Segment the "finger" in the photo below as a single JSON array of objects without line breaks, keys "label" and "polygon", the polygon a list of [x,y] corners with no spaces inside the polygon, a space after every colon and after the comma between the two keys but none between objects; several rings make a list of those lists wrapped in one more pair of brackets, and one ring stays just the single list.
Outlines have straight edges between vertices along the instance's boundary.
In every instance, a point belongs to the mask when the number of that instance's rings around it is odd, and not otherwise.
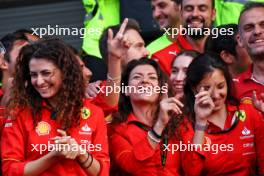
[{"label": "finger", "polygon": [[67,136],[66,132],[64,130],[58,129],[57,128],[57,132],[63,137],[63,136]]},{"label": "finger", "polygon": [[257,98],[256,91],[254,89],[252,97],[254,103],[255,102],[256,103],[257,102]]},{"label": "finger", "polygon": [[168,97],[168,85],[169,84],[165,83],[165,88],[166,86],[165,91],[162,92],[161,99],[164,100],[162,99],[167,99]]},{"label": "finger", "polygon": [[207,91],[203,91],[201,92],[200,92],[194,96],[196,97],[194,98],[198,99],[205,96],[210,96],[209,92]]},{"label": "finger", "polygon": [[113,33],[112,29],[109,28],[108,31],[108,41],[114,40],[113,39]]},{"label": "finger", "polygon": [[122,35],[123,36],[128,22],[128,20],[129,19],[125,18],[122,24],[121,25],[121,26],[117,34],[118,35]]},{"label": "finger", "polygon": [[172,98],[169,98],[169,101],[177,105],[177,106],[184,107],[184,104],[179,101],[179,100],[174,97],[170,97]]}]

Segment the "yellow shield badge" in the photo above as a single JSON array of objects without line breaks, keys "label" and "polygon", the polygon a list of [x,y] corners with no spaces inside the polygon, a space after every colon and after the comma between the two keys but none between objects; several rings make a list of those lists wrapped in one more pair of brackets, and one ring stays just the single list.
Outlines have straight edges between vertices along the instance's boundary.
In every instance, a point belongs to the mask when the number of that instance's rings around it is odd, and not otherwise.
[{"label": "yellow shield badge", "polygon": [[84,107],[83,109],[82,107],[81,114],[82,119],[86,120],[87,119],[90,117],[91,113],[90,109]]},{"label": "yellow shield badge", "polygon": [[244,110],[239,110],[241,111],[236,111],[235,113],[236,117],[240,117],[239,118],[243,123],[246,119],[246,114]]}]

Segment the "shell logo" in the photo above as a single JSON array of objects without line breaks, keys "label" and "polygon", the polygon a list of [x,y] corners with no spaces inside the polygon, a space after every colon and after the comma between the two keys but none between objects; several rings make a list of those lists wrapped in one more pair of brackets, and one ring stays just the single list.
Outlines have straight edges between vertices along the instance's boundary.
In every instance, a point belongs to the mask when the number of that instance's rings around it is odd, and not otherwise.
[{"label": "shell logo", "polygon": [[36,128],[36,131],[39,136],[46,135],[48,135],[51,129],[51,127],[49,123],[42,121],[40,122],[39,122]]}]

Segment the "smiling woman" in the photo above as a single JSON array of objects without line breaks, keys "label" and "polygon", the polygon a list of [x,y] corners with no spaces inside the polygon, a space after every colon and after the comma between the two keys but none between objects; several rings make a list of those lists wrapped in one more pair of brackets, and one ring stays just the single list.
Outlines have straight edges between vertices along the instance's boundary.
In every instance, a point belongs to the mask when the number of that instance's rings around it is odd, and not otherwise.
[{"label": "smiling woman", "polygon": [[13,97],[8,107],[8,112],[11,118],[8,120],[3,132],[2,144],[3,171],[4,175],[100,175],[108,175],[109,161],[106,127],[102,110],[89,103],[89,101],[84,99],[85,84],[80,65],[74,54],[70,48],[60,40],[44,40],[24,47],[21,52],[16,65],[16,74],[14,78],[14,84]]}]

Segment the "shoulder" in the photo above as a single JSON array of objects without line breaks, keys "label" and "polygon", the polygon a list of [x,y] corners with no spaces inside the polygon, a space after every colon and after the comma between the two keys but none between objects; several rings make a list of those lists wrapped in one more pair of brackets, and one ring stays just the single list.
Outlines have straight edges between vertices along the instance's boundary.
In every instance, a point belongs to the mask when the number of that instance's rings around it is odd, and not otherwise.
[{"label": "shoulder", "polygon": [[151,55],[156,52],[170,45],[171,44],[173,43],[169,40],[168,39],[166,36],[167,35],[162,35],[162,36],[158,38],[152,42],[147,46],[147,50],[151,53]]}]

